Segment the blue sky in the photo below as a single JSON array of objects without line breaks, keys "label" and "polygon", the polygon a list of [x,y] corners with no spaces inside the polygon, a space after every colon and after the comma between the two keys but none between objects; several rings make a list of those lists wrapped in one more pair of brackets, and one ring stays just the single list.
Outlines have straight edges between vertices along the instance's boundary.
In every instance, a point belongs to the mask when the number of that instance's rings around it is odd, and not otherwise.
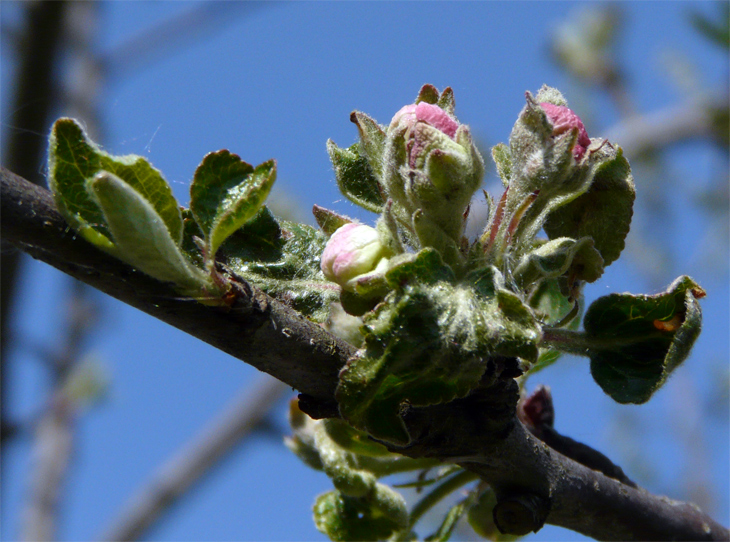
[{"label": "blue sky", "polygon": [[[350,3],[294,3],[233,6],[213,31],[181,43],[140,68],[126,72],[103,88],[100,104],[105,149],[114,154],[142,154],[164,173],[180,202],[187,205],[189,181],[205,153],[226,147],[254,165],[273,157],[279,162],[274,196],[295,203],[306,221],[314,203],[371,221],[338,194],[324,144],[328,138],[345,147],[357,137],[348,113],[359,108],[384,124],[427,83],[455,89],[457,115],[488,147],[507,138],[528,90],[535,91],[544,83],[560,88],[585,119],[589,135],[597,137],[620,117],[607,97],[580,88],[551,61],[547,46],[556,24],[591,4],[551,2],[418,3],[414,2]],[[589,299],[615,291],[655,293],[680,274],[691,274],[709,293],[703,301],[704,329],[693,354],[647,406],[615,406],[591,379],[586,359],[568,358],[530,382],[550,384],[555,399],[558,431],[601,449],[650,490],[686,499],[685,471],[693,465],[683,426],[700,421],[694,444],[701,449],[713,514],[722,524],[730,523],[727,397],[711,416],[702,407],[728,373],[728,290],[727,247],[720,246],[720,270],[707,264],[708,229],[714,223],[684,202],[723,165],[719,152],[691,144],[669,157],[671,224],[648,227],[648,233],[669,232],[674,262],[648,277],[633,261],[620,261],[585,291]],[[260,376],[255,369],[131,308],[98,294],[103,318],[89,348],[101,360],[110,380],[108,398],[78,419],[75,461],[65,488],[60,535],[62,540],[87,540],[99,535],[129,496],[155,472],[157,467],[204,426],[243,387],[253,385]],[[237,449],[197,489],[189,494],[148,534],[153,540],[323,540],[310,519],[314,496],[332,487],[324,474],[310,470],[285,449],[278,437],[258,434]],[[655,111],[685,99],[665,68],[686,58],[707,88],[727,88],[728,68],[723,53],[697,37],[685,18],[691,8],[715,15],[715,6],[706,2],[623,2],[624,25],[617,53],[625,67],[631,93],[640,111]],[[13,328],[31,342],[54,345],[63,316],[67,279],[42,263],[25,267],[21,312]],[[98,50],[110,53],[137,34],[198,4],[182,2],[109,2],[102,4]],[[7,450],[0,532],[3,541],[18,537],[19,516],[28,476],[30,439],[23,437]],[[16,349],[11,376],[11,413],[25,419],[39,411],[48,383],[43,365],[28,352]],[[7,118],[12,70],[8,48],[2,50],[2,116]],[[550,527],[531,537],[537,540],[582,540],[577,534]],[[270,417],[275,427],[286,428],[284,402]],[[6,2],[2,15],[11,19],[19,6]],[[642,178],[637,178],[638,210],[642,208]],[[485,187],[496,188],[496,177],[490,172]],[[631,234],[627,252],[640,246]]]}]

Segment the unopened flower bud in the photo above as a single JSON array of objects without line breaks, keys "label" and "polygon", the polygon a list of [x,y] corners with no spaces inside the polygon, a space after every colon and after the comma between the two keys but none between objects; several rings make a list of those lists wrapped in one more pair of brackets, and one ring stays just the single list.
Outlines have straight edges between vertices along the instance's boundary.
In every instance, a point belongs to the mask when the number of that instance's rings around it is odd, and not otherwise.
[{"label": "unopened flower bud", "polygon": [[389,249],[382,243],[376,229],[369,226],[357,223],[348,223],[335,231],[329,240],[321,257],[321,268],[326,278],[341,285],[344,289],[353,290],[358,279],[364,275],[383,269],[384,271],[391,253]]},{"label": "unopened flower bud", "polygon": [[565,106],[560,106],[545,102],[540,103],[548,118],[553,126],[552,136],[561,135],[574,129],[578,129],[578,138],[573,148],[573,155],[576,160],[580,159],[591,142],[583,123],[581,120],[572,110]]},{"label": "unopened flower bud", "polygon": [[[421,223],[434,224],[447,237],[456,242],[461,238],[464,222],[463,217],[465,209],[482,180],[484,169],[483,161],[472,141],[468,126],[460,124],[445,108],[427,101],[421,101],[416,104],[406,105],[395,114],[388,128],[385,150],[383,184],[388,196],[394,203],[394,212],[401,222],[411,228],[414,213],[420,210],[428,220]],[[418,233],[418,238],[429,246],[431,242]]]},{"label": "unopened flower bud", "polygon": [[[439,136],[438,132],[445,134],[450,140],[454,140],[459,124],[437,105],[424,102],[407,105],[400,109],[394,116],[391,122],[391,129],[401,127],[407,127],[407,144],[410,167],[414,168],[419,166],[423,166],[427,152],[433,148],[438,148],[439,143],[445,143],[444,139]],[[424,129],[418,127],[418,122],[430,128]],[[432,131],[431,127],[437,129]]]}]

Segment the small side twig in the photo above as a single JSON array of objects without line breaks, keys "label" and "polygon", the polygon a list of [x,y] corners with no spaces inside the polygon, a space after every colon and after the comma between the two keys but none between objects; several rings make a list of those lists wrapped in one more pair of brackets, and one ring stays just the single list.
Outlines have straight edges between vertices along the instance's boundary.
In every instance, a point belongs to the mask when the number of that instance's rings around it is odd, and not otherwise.
[{"label": "small side twig", "polygon": [[602,473],[629,486],[635,488],[639,487],[624,472],[622,468],[612,462],[607,456],[592,448],[569,437],[561,435],[553,426],[554,422],[554,408],[549,387],[540,384],[533,393],[522,401],[518,407],[518,415],[530,432],[553,449],[587,467]]}]

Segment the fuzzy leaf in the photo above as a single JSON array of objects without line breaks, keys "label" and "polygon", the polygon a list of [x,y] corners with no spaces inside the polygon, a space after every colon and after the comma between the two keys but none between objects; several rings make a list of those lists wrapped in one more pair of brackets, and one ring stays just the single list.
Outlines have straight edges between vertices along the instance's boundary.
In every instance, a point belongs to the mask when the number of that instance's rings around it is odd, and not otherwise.
[{"label": "fuzzy leaf", "polygon": [[141,194],[120,178],[110,173],[101,171],[87,182],[87,189],[93,201],[101,210],[115,246],[114,255],[143,272],[159,280],[176,284],[190,295],[200,295],[211,285],[206,276],[189,262],[171,236],[165,224],[153,206]]},{"label": "fuzzy leaf", "polygon": [[[542,322],[548,325],[554,325],[568,316],[574,308],[574,305],[561,291],[558,279],[542,280],[530,296],[530,305],[535,311]],[[538,360],[529,370],[529,374],[533,374],[551,365],[561,357],[562,352],[551,348],[540,348]],[[581,294],[579,309],[567,324],[567,329],[575,330],[579,327],[581,320],[582,295]]]},{"label": "fuzzy leaf", "polygon": [[223,241],[256,215],[269,193],[276,177],[276,164],[274,160],[266,161],[255,168],[227,150],[208,153],[196,170],[191,187],[191,199],[190,208],[206,238],[209,250],[208,258],[212,260]]},{"label": "fuzzy leaf", "polygon": [[329,237],[338,229],[346,224],[353,222],[350,218],[315,204],[313,207],[313,214],[317,223],[324,233]]},{"label": "fuzzy leaf", "polygon": [[645,403],[667,379],[670,373],[689,355],[691,348],[701,329],[701,310],[697,300],[706,294],[691,278],[684,276],[678,279],[663,293],[655,295],[612,294],[598,299],[588,309],[584,322],[591,361],[591,373],[596,381],[606,393],[619,403]]},{"label": "fuzzy leaf", "polygon": [[379,439],[406,445],[410,438],[398,414],[401,403],[406,402],[413,406],[428,406],[466,396],[479,382],[490,355],[520,356],[532,362],[536,361],[539,329],[530,310],[522,304],[517,296],[502,288],[499,273],[492,267],[471,278],[476,282],[453,285],[448,279],[453,276],[434,250],[423,249],[414,260],[404,262],[386,275],[388,282],[397,287],[364,320],[365,347],[342,369],[336,395],[343,417],[356,427]]},{"label": "fuzzy leaf", "polygon": [[604,265],[607,266],[618,258],[625,245],[625,238],[629,231],[633,210],[633,204],[635,197],[635,190],[629,164],[619,147],[615,150],[609,148],[605,151],[609,157],[599,164],[595,172],[590,189],[569,203],[552,211],[545,220],[544,229],[550,239],[561,237],[570,237],[574,238],[591,237],[604,260]]},{"label": "fuzzy leaf", "polygon": [[324,233],[310,226],[276,219],[264,205],[253,219],[229,237],[220,250],[222,261],[237,275],[252,282],[268,294],[291,306],[317,322],[323,322],[327,319],[330,304],[338,300],[340,287],[325,279],[320,268],[320,257],[328,240]]},{"label": "fuzzy leaf", "polygon": [[360,154],[364,156],[367,160],[371,170],[377,179],[382,178],[382,158],[385,146],[386,134],[376,121],[364,113],[357,111],[353,111],[350,117],[351,122],[355,123],[358,129],[360,140]]},{"label": "fuzzy leaf", "polygon": [[369,164],[367,159],[360,150],[360,143],[356,143],[348,148],[339,148],[332,140],[328,140],[327,149],[335,171],[335,175],[339,190],[344,196],[357,205],[376,213],[381,213],[385,202],[382,195],[380,184]]},{"label": "fuzzy leaf", "polygon": [[348,497],[337,491],[328,492],[318,497],[314,506],[314,518],[317,529],[334,541],[373,541],[386,539],[394,533],[407,527],[408,517],[405,501],[402,496],[383,484],[377,483],[371,495],[362,498]]},{"label": "fuzzy leaf", "polygon": [[86,189],[86,182],[101,171],[106,171],[122,180],[139,193],[152,207],[167,229],[175,245],[181,243],[183,226],[179,206],[173,195],[170,187],[159,172],[145,158],[135,155],[113,156],[103,151],[89,139],[77,121],[69,118],[61,118],[55,122],[51,132],[49,150],[49,186],[59,209],[68,223],[90,242],[108,251],[113,250],[110,232],[105,222],[103,213]]},{"label": "fuzzy leaf", "polygon": [[599,278],[603,272],[603,261],[599,252],[595,249],[593,240],[588,237],[577,240],[563,237],[546,242],[523,257],[513,272],[513,276],[518,285],[523,288],[539,280],[556,278],[562,275],[571,274],[575,279],[593,282]]}]

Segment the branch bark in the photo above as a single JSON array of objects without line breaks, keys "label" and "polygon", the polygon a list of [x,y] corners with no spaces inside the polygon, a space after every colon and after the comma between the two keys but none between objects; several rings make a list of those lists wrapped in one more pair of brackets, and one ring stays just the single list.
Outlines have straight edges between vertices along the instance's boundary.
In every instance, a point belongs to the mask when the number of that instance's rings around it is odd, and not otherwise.
[{"label": "branch bark", "polygon": [[330,335],[319,326],[283,304],[269,297],[253,286],[241,284],[242,294],[230,310],[208,307],[187,298],[182,298],[171,286],[150,278],[97,249],[75,234],[60,215],[49,192],[0,167],[0,179],[2,183],[2,207],[1,212],[2,238],[34,257],[122,301],[182,330],[284,382],[324,404],[333,403],[338,371],[355,351],[349,344]]},{"label": "branch bark", "polygon": [[[399,452],[412,457],[431,456],[458,463],[478,475],[493,487],[506,514],[500,516],[502,526],[516,518],[516,523],[505,526],[515,532],[539,529],[544,522],[565,527],[601,540],[728,540],[730,532],[691,504],[680,503],[619,482],[560,454],[532,435],[515,416],[517,390],[506,359],[500,381],[486,390],[479,390],[465,399],[406,412],[404,418],[415,441]],[[251,286],[241,284],[243,294],[228,312],[178,298],[172,289],[107,256],[73,234],[58,213],[49,193],[0,167],[2,210],[2,237],[41,260],[268,373],[306,394],[309,413],[319,409],[320,414],[337,415],[334,393],[339,370],[355,350],[294,311]]]}]

